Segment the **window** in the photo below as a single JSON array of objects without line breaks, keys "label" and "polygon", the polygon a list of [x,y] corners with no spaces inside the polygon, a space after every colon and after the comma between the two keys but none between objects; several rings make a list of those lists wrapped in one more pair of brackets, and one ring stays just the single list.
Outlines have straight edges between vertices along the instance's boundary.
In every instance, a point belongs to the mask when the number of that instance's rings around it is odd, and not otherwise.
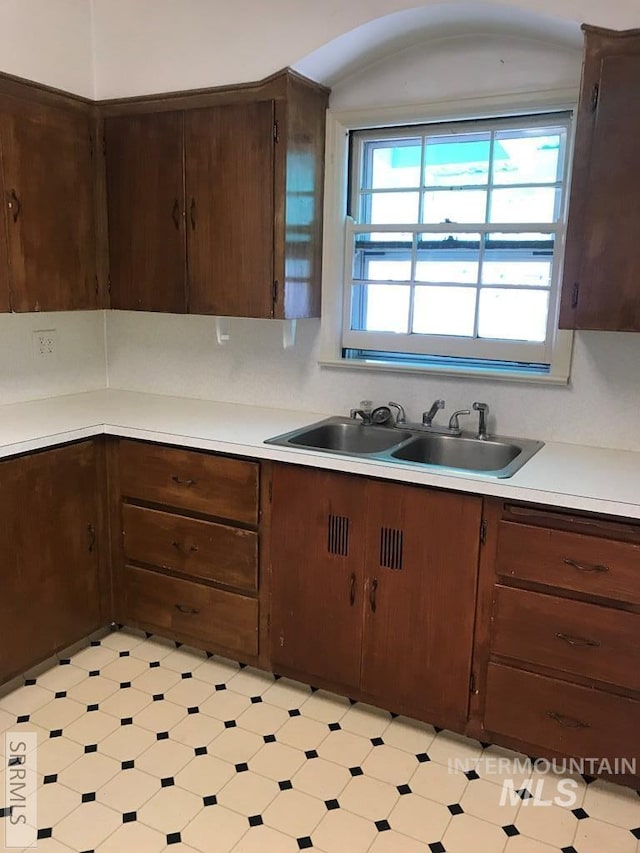
[{"label": "window", "polygon": [[569,113],[550,113],[544,115],[356,131],[351,132],[349,212],[346,229],[346,278],[342,345],[344,358],[401,363],[462,366],[467,370],[486,369],[524,373],[550,373],[557,333],[556,328],[561,252],[563,242]]}]

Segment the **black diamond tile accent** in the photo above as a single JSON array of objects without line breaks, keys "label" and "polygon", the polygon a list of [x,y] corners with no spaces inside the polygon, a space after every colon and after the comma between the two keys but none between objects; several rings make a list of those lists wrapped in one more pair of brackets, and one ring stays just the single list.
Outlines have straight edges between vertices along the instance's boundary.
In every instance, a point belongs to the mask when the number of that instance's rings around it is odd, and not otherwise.
[{"label": "black diamond tile accent", "polygon": [[71,662],[69,658],[59,659],[59,665],[62,666],[70,665]]},{"label": "black diamond tile accent", "polygon": [[630,830],[630,831],[633,836],[637,839],[640,840],[640,827]]},{"label": "black diamond tile accent", "polygon": [[277,681],[281,679],[282,677],[282,675],[274,673],[273,676],[274,680]]},{"label": "black diamond tile accent", "polygon": [[448,806],[447,807],[451,814],[455,816],[464,813],[464,811],[460,804],[456,803]]},{"label": "black diamond tile accent", "polygon": [[45,776],[43,780],[43,784],[51,784],[57,782],[58,776],[57,774],[50,774]]},{"label": "black diamond tile accent", "polygon": [[317,692],[319,688],[311,685],[310,688],[312,693],[313,693]]},{"label": "black diamond tile accent", "polygon": [[175,785],[175,782],[173,777],[165,777],[161,779],[161,786],[162,788],[171,787]]},{"label": "black diamond tile accent", "polygon": [[270,734],[263,736],[264,743],[271,743],[276,742],[276,736],[274,734]]},{"label": "black diamond tile accent", "polygon": [[575,847],[571,846],[567,846],[569,847],[565,847],[561,848],[561,853],[578,853],[578,852]]},{"label": "black diamond tile accent", "polygon": [[428,844],[430,853],[447,853],[445,848],[440,841],[439,841]]},{"label": "black diamond tile accent", "polygon": [[359,767],[355,766],[357,767],[353,767],[349,768],[349,770],[350,774],[354,777],[358,776],[363,775],[363,770]]},{"label": "black diamond tile accent", "polygon": [[199,713],[199,707],[195,706],[192,706],[187,709],[188,714],[190,715],[194,715]]},{"label": "black diamond tile accent", "polygon": [[318,758],[318,754],[316,750],[314,748],[313,750],[309,750],[305,751],[305,757],[308,759],[313,759]]},{"label": "black diamond tile accent", "polygon": [[208,651],[205,652],[207,659],[210,659],[215,656],[214,655],[212,652]]},{"label": "black diamond tile accent", "polygon": [[217,804],[217,797],[214,795],[208,795],[203,797],[203,804],[208,807],[213,806]]},{"label": "black diamond tile accent", "polygon": [[156,668],[160,667],[160,662],[158,661],[153,661],[149,663],[149,667],[152,668]]},{"label": "black diamond tile accent", "polygon": [[477,780],[480,778],[478,773],[474,770],[470,770],[470,771],[464,773],[464,774],[469,781]]},{"label": "black diamond tile accent", "polygon": [[423,763],[429,762],[431,760],[427,753],[420,753],[416,755],[418,762]]},{"label": "black diamond tile accent", "polygon": [[595,780],[596,777],[585,774],[582,774],[582,777],[586,784],[588,785],[592,784]]},{"label": "black diamond tile accent", "polygon": [[184,644],[178,641],[174,641],[174,644],[176,649],[180,649],[182,646]]},{"label": "black diamond tile accent", "polygon": [[1,808],[0,809],[0,819],[10,816],[10,815],[12,811],[12,807],[3,807]]},{"label": "black diamond tile accent", "polygon": [[152,696],[154,702],[160,701],[164,700],[164,694],[160,693],[158,694],[154,694],[153,697]]},{"label": "black diamond tile accent", "polygon": [[242,762],[235,765],[235,771],[239,773],[248,771],[248,765],[246,762]]},{"label": "black diamond tile accent", "polygon": [[254,696],[252,697],[251,698],[251,703],[254,704],[258,704],[263,702],[261,701],[263,701],[261,696]]},{"label": "black diamond tile accent", "polygon": [[398,713],[394,712],[390,712],[391,717],[392,719],[396,719],[399,715]]},{"label": "black diamond tile accent", "polygon": [[483,749],[487,749],[490,745],[490,743],[488,742],[480,742],[480,743],[483,748]]},{"label": "black diamond tile accent", "polygon": [[134,724],[133,723],[133,718],[131,717],[127,717],[125,718],[121,718],[121,726],[125,726]]},{"label": "black diamond tile accent", "polygon": [[126,650],[124,650],[119,652],[119,656],[120,658],[129,657],[130,655],[130,651]]},{"label": "black diamond tile accent", "polygon": [[145,635],[146,639],[150,639],[153,635],[151,632],[145,631]]},{"label": "black diamond tile accent", "polygon": [[120,682],[120,689],[124,689],[131,688],[131,683],[130,681]]},{"label": "black diamond tile accent", "polygon": [[94,712],[99,710],[99,705],[97,704],[92,704],[87,706],[87,712]]},{"label": "black diamond tile accent", "polygon": [[222,691],[226,690],[226,684],[222,683],[215,685],[214,689],[219,692]]},{"label": "black diamond tile accent", "polygon": [[156,738],[158,741],[165,740],[169,739],[169,734],[167,731],[163,732],[156,733]]},{"label": "black diamond tile accent", "polygon": [[181,832],[176,832],[174,833],[169,833],[166,837],[167,845],[171,845],[181,843]]},{"label": "black diamond tile accent", "polygon": [[296,708],[297,709],[290,709],[288,712],[289,716],[292,717],[300,716],[301,714],[300,710]]},{"label": "black diamond tile accent", "polygon": [[522,800],[526,800],[532,798],[532,795],[527,788],[523,788],[516,791],[517,795],[518,794]]},{"label": "black diamond tile accent", "polygon": [[225,729],[226,728],[233,728],[237,726],[237,724],[235,720],[229,720],[224,722]]},{"label": "black diamond tile accent", "polygon": [[55,693],[54,697],[55,699],[66,698],[67,694],[67,691],[59,691]]},{"label": "black diamond tile accent", "polygon": [[283,780],[278,783],[278,784],[281,791],[288,790],[292,789],[292,782],[289,780]]},{"label": "black diamond tile accent", "polygon": [[515,825],[511,824],[512,825],[506,825],[502,827],[503,830],[508,837],[516,836],[520,834],[519,831]]},{"label": "black diamond tile accent", "polygon": [[94,640],[90,641],[90,646],[92,647],[96,647],[101,645],[101,641],[99,640]]},{"label": "black diamond tile accent", "polygon": [[328,727],[330,731],[336,731],[341,730],[341,726],[339,722],[336,722],[328,724]]},{"label": "black diamond tile accent", "polygon": [[254,816],[249,816],[248,821],[250,826],[253,827],[259,826],[263,824],[263,818],[259,815],[252,815]]},{"label": "black diamond tile accent", "polygon": [[334,810],[340,808],[340,805],[337,799],[331,799],[324,802],[327,809],[328,810]]},{"label": "black diamond tile accent", "polygon": [[30,722],[29,721],[30,719],[30,715],[21,715],[16,718],[16,722],[17,724]]},{"label": "black diamond tile accent", "polygon": [[94,792],[83,793],[81,799],[82,803],[86,803],[93,802],[96,800],[96,793]]},{"label": "black diamond tile accent", "polygon": [[84,753],[87,754],[96,753],[98,748],[96,744],[89,744],[84,746]]},{"label": "black diamond tile accent", "polygon": [[239,664],[239,668],[242,669],[246,668],[248,664],[240,662]]},{"label": "black diamond tile accent", "polygon": [[201,747],[196,747],[194,750],[196,756],[200,756],[205,755],[208,753],[207,747],[205,746],[199,746]]},{"label": "black diamond tile accent", "polygon": [[355,705],[357,702],[357,700],[350,697],[349,698],[348,700],[351,705]]},{"label": "black diamond tile accent", "polygon": [[124,813],[122,817],[123,823],[128,823],[137,821],[137,812],[133,811],[134,812],[130,812]]},{"label": "black diamond tile accent", "polygon": [[411,794],[412,790],[408,784],[404,784],[397,786],[397,790],[400,795],[404,795]]},{"label": "black diamond tile accent", "polygon": [[53,837],[52,836],[52,828],[44,828],[38,829],[37,836],[38,841],[39,840]]},{"label": "black diamond tile accent", "polygon": [[303,849],[307,849],[312,847],[312,839],[308,836],[304,836],[306,837],[301,837],[296,839],[298,844],[298,848],[302,850]]},{"label": "black diamond tile accent", "polygon": [[440,733],[443,729],[441,727],[433,726],[434,730],[436,733]]},{"label": "black diamond tile accent", "polygon": [[63,729],[56,729],[51,731],[50,732],[50,738],[54,738],[61,737],[63,733]]},{"label": "black diamond tile accent", "polygon": [[375,825],[379,832],[386,831],[391,829],[389,822],[385,819],[381,820],[375,821]]},{"label": "black diamond tile accent", "polygon": [[89,671],[89,677],[96,677],[100,676],[100,670],[91,670],[93,671]]},{"label": "black diamond tile accent", "polygon": [[23,757],[15,756],[11,758],[10,758],[7,766],[10,767],[19,765],[23,763]]},{"label": "black diamond tile accent", "polygon": [[581,820],[585,819],[589,817],[588,813],[582,808],[572,809],[572,814],[577,818],[575,819]]},{"label": "black diamond tile accent", "polygon": [[27,686],[34,686],[36,683],[36,679],[32,679],[34,678],[30,679],[25,679],[24,683],[26,687]]},{"label": "black diamond tile accent", "polygon": [[191,672],[185,672],[181,674],[181,678],[184,680],[190,679],[193,677]]},{"label": "black diamond tile accent", "polygon": [[375,737],[371,739],[371,744],[375,747],[379,746],[384,745],[384,740],[380,737]]},{"label": "black diamond tile accent", "polygon": [[126,760],[121,763],[121,769],[124,770],[133,769],[135,765],[135,764],[134,760]]}]

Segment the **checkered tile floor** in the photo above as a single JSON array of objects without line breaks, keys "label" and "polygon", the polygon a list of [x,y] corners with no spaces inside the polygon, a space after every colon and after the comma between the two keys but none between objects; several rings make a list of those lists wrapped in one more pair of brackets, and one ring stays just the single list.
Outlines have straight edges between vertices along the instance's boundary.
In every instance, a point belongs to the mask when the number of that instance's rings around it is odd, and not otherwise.
[{"label": "checkered tile floor", "polygon": [[[149,853],[187,851],[209,853],[288,853],[306,849],[337,853],[632,853],[640,850],[640,797],[634,791],[577,776],[575,803],[535,808],[536,799],[554,799],[558,779],[542,773],[516,775],[496,759],[514,759],[515,754],[401,717],[158,638],[123,630],[110,634],[0,698],[0,729],[38,733],[38,850],[48,853]],[[502,781],[509,778],[519,795],[501,805]],[[0,850],[2,850],[7,809],[0,810]],[[1,792],[7,771],[3,757]],[[450,770],[449,762],[458,760],[458,769]]]}]

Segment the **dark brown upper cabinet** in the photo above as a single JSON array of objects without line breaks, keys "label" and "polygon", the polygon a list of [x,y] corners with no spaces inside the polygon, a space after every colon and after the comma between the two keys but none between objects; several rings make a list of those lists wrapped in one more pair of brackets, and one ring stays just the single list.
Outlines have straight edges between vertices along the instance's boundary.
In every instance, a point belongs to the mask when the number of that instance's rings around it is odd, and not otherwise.
[{"label": "dark brown upper cabinet", "polygon": [[104,103],[108,204],[111,307],[118,308],[228,316],[287,319],[319,316],[324,168],[324,130],[328,91],[286,70],[257,84]]},{"label": "dark brown upper cabinet", "polygon": [[[8,268],[3,266],[0,278],[8,280],[11,310],[18,312],[92,309],[98,306],[96,270],[93,119],[90,106],[80,102],[72,107],[64,104],[65,99],[59,95],[59,103],[48,103],[0,93],[0,148],[2,160],[4,215]],[[0,284],[0,305],[7,289]],[[0,239],[0,259],[3,246]]]},{"label": "dark brown upper cabinet", "polygon": [[638,167],[638,152],[640,148],[640,29],[618,32],[585,26],[585,54],[578,112],[564,269],[560,327],[585,330],[640,331],[640,288],[638,284],[638,264],[640,260],[640,171]]}]

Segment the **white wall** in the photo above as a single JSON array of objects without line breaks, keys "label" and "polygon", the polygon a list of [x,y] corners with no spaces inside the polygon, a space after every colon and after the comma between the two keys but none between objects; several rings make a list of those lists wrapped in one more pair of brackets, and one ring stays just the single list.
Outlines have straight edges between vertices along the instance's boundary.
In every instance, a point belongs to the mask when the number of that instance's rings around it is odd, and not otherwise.
[{"label": "white wall", "polygon": [[0,71],[42,83],[88,97],[94,97],[94,84],[92,46],[91,0],[0,0]]},{"label": "white wall", "polygon": [[[0,314],[0,404],[104,388],[106,384],[106,361],[104,327],[104,311],[87,312],[34,313],[26,314]],[[56,329],[56,352],[54,356],[45,360],[36,358],[33,342],[33,331]]]}]

